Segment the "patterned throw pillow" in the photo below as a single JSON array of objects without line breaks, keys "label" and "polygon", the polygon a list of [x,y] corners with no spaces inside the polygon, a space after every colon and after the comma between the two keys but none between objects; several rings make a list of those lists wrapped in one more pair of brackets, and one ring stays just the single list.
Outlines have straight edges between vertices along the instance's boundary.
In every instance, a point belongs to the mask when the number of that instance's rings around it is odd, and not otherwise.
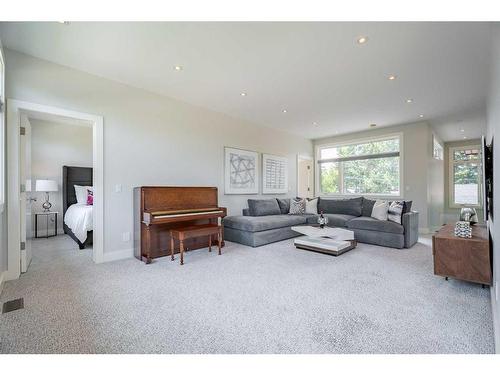
[{"label": "patterned throw pillow", "polygon": [[87,197],[86,204],[89,205],[93,205],[93,191],[88,189],[87,190]]},{"label": "patterned throw pillow", "polygon": [[404,207],[404,202],[402,201],[393,201],[390,205],[388,211],[388,216],[387,220],[395,222],[399,224],[401,224],[401,219]]},{"label": "patterned throw pillow", "polygon": [[306,206],[306,200],[304,199],[299,198],[295,198],[290,200],[290,209],[289,214],[292,215],[300,215],[305,214]]}]

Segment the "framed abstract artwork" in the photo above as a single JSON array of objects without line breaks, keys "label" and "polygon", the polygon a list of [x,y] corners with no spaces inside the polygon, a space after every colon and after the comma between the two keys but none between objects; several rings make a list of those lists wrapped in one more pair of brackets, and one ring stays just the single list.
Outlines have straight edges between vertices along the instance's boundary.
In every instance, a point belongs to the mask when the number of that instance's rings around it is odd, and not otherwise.
[{"label": "framed abstract artwork", "polygon": [[256,152],[227,147],[225,147],[225,194],[258,194],[259,190],[259,183],[258,168],[259,154]]},{"label": "framed abstract artwork", "polygon": [[263,173],[263,194],[283,194],[288,193],[288,159],[284,157],[267,154],[263,154],[263,159],[262,161],[263,165],[262,169]]}]

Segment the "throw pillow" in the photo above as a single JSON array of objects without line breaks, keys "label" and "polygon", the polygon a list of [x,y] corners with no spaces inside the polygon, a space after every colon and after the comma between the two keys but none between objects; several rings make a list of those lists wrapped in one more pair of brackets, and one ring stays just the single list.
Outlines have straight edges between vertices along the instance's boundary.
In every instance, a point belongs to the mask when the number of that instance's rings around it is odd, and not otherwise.
[{"label": "throw pillow", "polygon": [[292,215],[300,215],[305,214],[306,206],[306,199],[295,198],[290,200],[290,209],[289,214]]},{"label": "throw pillow", "polygon": [[87,200],[87,190],[89,190],[93,191],[93,187],[91,186],[86,186],[74,185],[76,199],[78,204],[86,204]]},{"label": "throw pillow", "polygon": [[370,217],[373,209],[374,203],[375,205],[376,200],[369,199],[367,198],[363,198],[362,209],[362,216],[369,217]]},{"label": "throw pillow", "polygon": [[318,214],[318,198],[313,198],[311,199],[307,199],[306,202],[305,213],[308,214]]},{"label": "throw pillow", "polygon": [[280,208],[276,199],[248,199],[248,205],[250,213],[250,216],[258,216],[277,215],[281,214]]},{"label": "throw pillow", "polygon": [[278,202],[278,204],[280,208],[281,214],[288,214],[290,210],[290,199],[284,199],[276,198]]},{"label": "throw pillow", "polygon": [[411,200],[409,201],[404,201],[403,215],[405,213],[411,212],[412,205],[412,201]]},{"label": "throw pillow", "polygon": [[386,221],[388,217],[389,202],[381,200],[376,200],[372,210],[371,217],[372,217],[379,220]]},{"label": "throw pillow", "polygon": [[393,201],[390,205],[388,211],[387,220],[395,222],[399,224],[401,224],[401,217],[403,213],[404,206],[404,202],[402,201]]},{"label": "throw pillow", "polygon": [[86,204],[89,205],[93,205],[93,191],[89,189],[87,189],[87,197]]}]

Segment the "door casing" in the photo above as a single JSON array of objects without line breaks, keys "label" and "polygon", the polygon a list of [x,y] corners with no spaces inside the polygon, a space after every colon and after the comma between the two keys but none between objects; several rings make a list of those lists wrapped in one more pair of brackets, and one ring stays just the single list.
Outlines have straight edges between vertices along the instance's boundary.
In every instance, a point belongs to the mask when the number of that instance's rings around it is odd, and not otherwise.
[{"label": "door casing", "polygon": [[95,263],[103,262],[104,255],[103,251],[104,245],[104,192],[103,127],[103,117],[96,115],[12,99],[7,99],[7,142],[9,146],[7,151],[8,193],[8,262],[5,280],[11,280],[19,278],[21,271],[21,258],[20,197],[20,120],[23,112],[38,112],[71,118],[91,122],[93,131],[93,179],[94,185],[93,232],[93,252],[92,257]]}]

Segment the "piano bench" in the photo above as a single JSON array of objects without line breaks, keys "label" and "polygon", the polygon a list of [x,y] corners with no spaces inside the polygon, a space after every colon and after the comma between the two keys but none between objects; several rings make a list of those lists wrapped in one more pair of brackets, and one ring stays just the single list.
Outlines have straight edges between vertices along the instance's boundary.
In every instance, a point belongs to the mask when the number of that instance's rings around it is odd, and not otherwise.
[{"label": "piano bench", "polygon": [[175,241],[179,242],[180,252],[180,264],[183,265],[184,263],[184,242],[186,239],[205,236],[209,236],[209,252],[211,252],[212,236],[217,236],[218,251],[218,255],[221,255],[222,237],[222,226],[217,224],[201,224],[199,225],[195,225],[184,227],[174,229],[170,230],[171,242],[171,260],[174,261],[175,260],[174,253],[175,245]]}]

